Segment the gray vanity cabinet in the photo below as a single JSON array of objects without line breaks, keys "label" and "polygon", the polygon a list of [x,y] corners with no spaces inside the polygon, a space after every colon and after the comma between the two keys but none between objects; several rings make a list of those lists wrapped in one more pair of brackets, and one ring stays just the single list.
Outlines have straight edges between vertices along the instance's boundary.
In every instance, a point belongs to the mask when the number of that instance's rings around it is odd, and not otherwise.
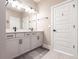
[{"label": "gray vanity cabinet", "polygon": [[42,46],[43,42],[43,33],[41,32],[34,32],[36,33],[32,33],[31,37],[30,41],[31,39],[31,49],[32,49]]},{"label": "gray vanity cabinet", "polygon": [[30,41],[28,37],[27,39],[25,38],[22,39],[22,44],[20,44],[20,50],[21,54],[23,54],[29,51],[30,51]]},{"label": "gray vanity cabinet", "polygon": [[37,48],[38,42],[38,40],[36,35],[32,36],[31,37],[31,50],[35,48]]},{"label": "gray vanity cabinet", "polygon": [[15,33],[10,33],[6,34],[6,44],[7,50],[6,48],[7,52],[8,56],[7,55],[8,59],[11,59],[21,55],[36,48],[42,46],[43,42],[43,33],[41,32],[20,32],[22,33],[17,32]]},{"label": "gray vanity cabinet", "polygon": [[42,46],[43,42],[44,36],[43,32],[39,32],[38,34],[37,32],[37,47]]},{"label": "gray vanity cabinet", "polygon": [[25,33],[16,33],[16,39],[19,40],[19,44],[18,42],[19,46],[19,55],[23,54],[29,51],[30,51],[30,39],[25,37]]}]

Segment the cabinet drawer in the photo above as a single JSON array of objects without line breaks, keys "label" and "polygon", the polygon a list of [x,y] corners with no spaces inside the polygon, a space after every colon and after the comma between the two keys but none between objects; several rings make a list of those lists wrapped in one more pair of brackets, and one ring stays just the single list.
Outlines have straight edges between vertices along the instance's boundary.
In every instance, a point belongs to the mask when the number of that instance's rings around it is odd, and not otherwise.
[{"label": "cabinet drawer", "polygon": [[30,37],[35,36],[37,36],[37,33],[35,32],[28,32],[30,33],[25,33],[25,37],[29,37],[30,35]]},{"label": "cabinet drawer", "polygon": [[28,37],[32,35],[32,33],[25,33],[25,37]]},{"label": "cabinet drawer", "polygon": [[15,34],[6,34],[6,36],[8,39],[15,38]]},{"label": "cabinet drawer", "polygon": [[37,36],[37,32],[33,32],[32,35],[33,36]]},{"label": "cabinet drawer", "polygon": [[16,33],[16,38],[19,38],[24,37],[24,33]]}]

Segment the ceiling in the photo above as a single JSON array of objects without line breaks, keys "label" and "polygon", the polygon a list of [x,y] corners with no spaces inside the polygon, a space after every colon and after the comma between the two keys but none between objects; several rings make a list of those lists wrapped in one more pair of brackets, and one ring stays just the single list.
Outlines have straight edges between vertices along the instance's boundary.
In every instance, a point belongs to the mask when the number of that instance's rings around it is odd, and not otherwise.
[{"label": "ceiling", "polygon": [[33,0],[34,2],[39,3],[41,1],[39,0]]}]

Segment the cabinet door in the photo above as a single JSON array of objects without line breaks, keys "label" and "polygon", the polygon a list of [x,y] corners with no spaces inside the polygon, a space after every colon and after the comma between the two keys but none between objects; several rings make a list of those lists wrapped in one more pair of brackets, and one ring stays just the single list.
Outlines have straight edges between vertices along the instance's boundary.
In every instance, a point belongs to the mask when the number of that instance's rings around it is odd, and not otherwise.
[{"label": "cabinet door", "polygon": [[22,54],[28,52],[30,49],[30,39],[25,37],[25,38],[20,39],[22,40],[22,44],[20,44],[21,55]]},{"label": "cabinet door", "polygon": [[11,59],[17,56],[18,56],[18,48],[19,44],[18,46],[18,40],[14,39],[7,39],[6,44],[8,45],[6,46],[7,50],[8,58]]},{"label": "cabinet door", "polygon": [[43,43],[43,33],[41,32],[39,33],[37,33],[37,41],[38,39],[37,43],[38,41],[37,47],[41,46]]},{"label": "cabinet door", "polygon": [[37,36],[31,36],[31,49],[37,48],[38,43]]}]

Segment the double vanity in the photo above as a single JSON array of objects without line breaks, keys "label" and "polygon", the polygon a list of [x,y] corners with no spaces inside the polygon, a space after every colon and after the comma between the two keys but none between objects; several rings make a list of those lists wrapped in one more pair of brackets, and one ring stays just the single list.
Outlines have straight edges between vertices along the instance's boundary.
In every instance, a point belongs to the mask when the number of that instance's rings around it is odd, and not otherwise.
[{"label": "double vanity", "polygon": [[[43,45],[43,39],[44,35],[43,31],[39,30],[41,31],[38,31],[39,28],[37,27],[39,22],[39,20],[37,18],[38,11],[36,10],[38,10],[36,6],[35,7],[27,5],[28,3],[29,4],[31,4],[27,2],[27,4],[25,3],[24,4],[24,0],[21,1],[17,0],[11,0],[11,1],[9,0],[7,1],[8,3],[6,7],[6,47],[7,53],[6,51],[7,55],[7,58],[5,59],[12,59],[21,55],[23,55],[23,54],[28,52]],[[20,5],[17,4],[15,7],[13,7],[14,3],[15,5],[17,1]],[[19,9],[17,8],[21,5],[24,5]],[[31,9],[27,11],[26,10],[26,9]],[[12,1],[12,3],[10,2]]]},{"label": "double vanity", "polygon": [[6,33],[6,46],[7,44],[6,49],[7,47],[6,51],[7,49],[7,53],[8,57],[7,55],[8,59],[12,59],[23,54],[28,52],[38,47],[42,46],[43,42],[44,33],[41,31],[35,31],[33,32],[12,32]]}]

